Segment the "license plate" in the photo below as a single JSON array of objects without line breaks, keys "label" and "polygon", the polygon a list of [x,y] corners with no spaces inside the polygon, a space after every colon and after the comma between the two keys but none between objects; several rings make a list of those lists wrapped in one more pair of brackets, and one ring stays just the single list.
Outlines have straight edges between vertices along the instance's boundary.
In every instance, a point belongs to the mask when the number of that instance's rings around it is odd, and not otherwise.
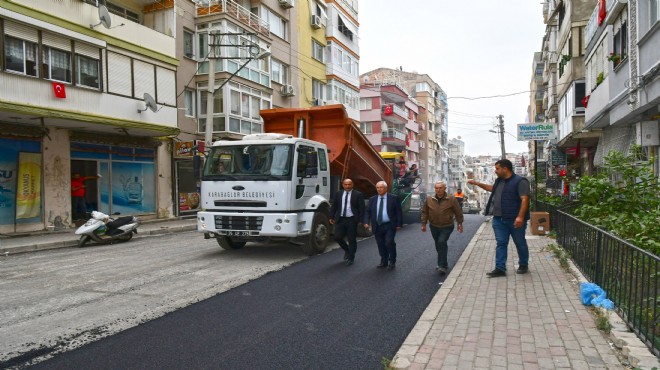
[{"label": "license plate", "polygon": [[250,235],[248,231],[227,231],[227,235],[230,236],[248,236]]}]

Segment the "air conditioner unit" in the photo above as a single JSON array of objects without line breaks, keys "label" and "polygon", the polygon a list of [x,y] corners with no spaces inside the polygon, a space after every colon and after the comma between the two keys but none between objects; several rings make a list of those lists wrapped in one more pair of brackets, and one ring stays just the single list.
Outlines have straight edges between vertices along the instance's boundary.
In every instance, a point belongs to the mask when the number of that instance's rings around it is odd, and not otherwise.
[{"label": "air conditioner unit", "polygon": [[317,15],[312,15],[311,18],[311,26],[316,29],[322,28],[321,27],[321,17],[320,17]]},{"label": "air conditioner unit", "polygon": [[281,88],[281,94],[284,96],[290,96],[294,95],[294,90],[292,85],[283,85]]},{"label": "air conditioner unit", "polygon": [[278,0],[279,3],[282,8],[290,8],[294,6],[294,0]]}]

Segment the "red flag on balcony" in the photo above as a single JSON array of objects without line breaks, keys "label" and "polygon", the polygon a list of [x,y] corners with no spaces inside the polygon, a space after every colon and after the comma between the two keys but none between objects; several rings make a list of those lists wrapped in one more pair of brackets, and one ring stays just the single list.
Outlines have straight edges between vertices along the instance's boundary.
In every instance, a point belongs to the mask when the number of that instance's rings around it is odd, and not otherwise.
[{"label": "red flag on balcony", "polygon": [[581,102],[582,102],[583,107],[586,108],[587,108],[590,96],[591,95],[588,95],[584,97]]},{"label": "red flag on balcony", "polygon": [[387,115],[391,115],[393,113],[393,109],[392,105],[386,105],[384,108],[384,114]]},{"label": "red flag on balcony", "polygon": [[600,26],[603,22],[606,17],[607,11],[607,9],[606,0],[599,0],[598,3],[598,26]]},{"label": "red flag on balcony", "polygon": [[56,98],[62,98],[62,99],[66,98],[65,84],[53,81],[52,83],[53,89],[54,94]]}]

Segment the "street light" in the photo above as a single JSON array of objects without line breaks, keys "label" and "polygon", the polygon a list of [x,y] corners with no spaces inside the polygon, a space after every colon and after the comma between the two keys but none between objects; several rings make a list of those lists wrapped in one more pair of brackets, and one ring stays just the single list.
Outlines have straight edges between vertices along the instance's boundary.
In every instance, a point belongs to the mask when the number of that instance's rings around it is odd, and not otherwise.
[{"label": "street light", "polygon": [[245,62],[216,88],[215,85],[215,57],[209,57],[209,78],[207,92],[208,97],[207,100],[205,133],[205,151],[209,150],[212,146],[213,120],[213,98],[215,93],[221,89],[246,66],[253,60],[266,58],[270,56],[271,52],[266,50],[259,53],[250,55]]}]

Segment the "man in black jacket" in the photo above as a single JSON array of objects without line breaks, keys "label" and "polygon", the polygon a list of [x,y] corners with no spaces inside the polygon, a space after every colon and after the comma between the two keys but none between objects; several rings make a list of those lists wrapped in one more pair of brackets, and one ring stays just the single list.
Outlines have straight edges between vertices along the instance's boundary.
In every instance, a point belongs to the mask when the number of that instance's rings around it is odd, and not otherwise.
[{"label": "man in black jacket", "polygon": [[364,198],[362,193],[353,189],[353,181],[347,178],[343,180],[342,185],[344,190],[337,192],[332,202],[330,224],[335,225],[334,232],[334,238],[340,246],[345,252],[344,257],[345,263],[349,266],[353,264],[357,248],[357,226],[362,223],[365,206]]}]

